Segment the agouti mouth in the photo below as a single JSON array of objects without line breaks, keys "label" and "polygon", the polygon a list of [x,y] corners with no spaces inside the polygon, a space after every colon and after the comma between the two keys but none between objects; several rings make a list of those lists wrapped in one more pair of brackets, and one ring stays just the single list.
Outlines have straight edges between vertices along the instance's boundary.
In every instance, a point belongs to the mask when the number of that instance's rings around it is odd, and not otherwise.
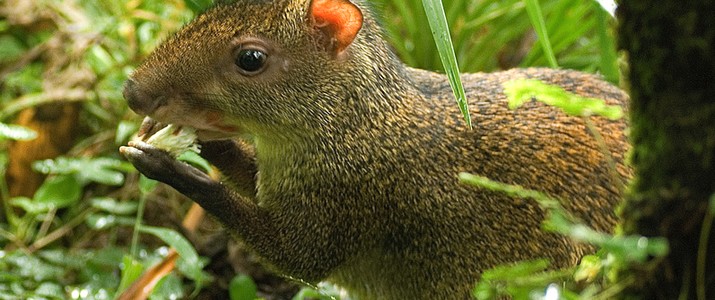
[{"label": "agouti mouth", "polygon": [[219,124],[211,124],[211,126],[216,128],[219,129],[220,132],[233,133],[239,132],[238,131],[238,127],[229,125]]},{"label": "agouti mouth", "polygon": [[224,139],[235,137],[239,135],[240,131],[238,127],[234,126],[217,123],[218,119],[212,119],[213,123],[208,121],[201,123],[202,118],[197,118],[179,122],[168,121],[170,122],[161,122],[147,115],[142,122],[138,131],[139,135],[149,137],[167,125],[172,124],[180,126],[189,127],[196,129],[196,133],[199,139],[205,141]]}]

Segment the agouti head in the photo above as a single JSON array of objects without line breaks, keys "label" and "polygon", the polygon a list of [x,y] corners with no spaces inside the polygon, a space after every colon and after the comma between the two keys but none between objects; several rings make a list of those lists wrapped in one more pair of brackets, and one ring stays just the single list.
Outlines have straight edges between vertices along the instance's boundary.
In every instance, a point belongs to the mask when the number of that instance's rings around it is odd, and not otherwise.
[{"label": "agouti head", "polygon": [[203,139],[223,138],[242,134],[278,136],[314,132],[317,127],[327,127],[342,107],[356,104],[348,102],[356,92],[356,82],[365,90],[373,89],[373,82],[388,82],[391,78],[383,78],[398,66],[379,35],[373,20],[354,3],[346,0],[239,0],[235,2],[220,4],[200,15],[168,41],[159,46],[126,84],[124,94],[131,108],[139,114],[149,115],[161,122],[192,126],[198,129],[199,137]]}]

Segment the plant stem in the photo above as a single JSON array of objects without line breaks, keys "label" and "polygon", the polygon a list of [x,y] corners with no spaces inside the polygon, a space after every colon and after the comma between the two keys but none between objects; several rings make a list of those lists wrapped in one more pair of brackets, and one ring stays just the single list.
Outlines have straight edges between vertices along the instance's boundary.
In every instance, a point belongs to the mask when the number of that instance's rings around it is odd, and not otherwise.
[{"label": "plant stem", "polygon": [[143,216],[147,197],[147,193],[142,193],[140,197],[137,211],[137,215],[134,226],[132,237],[130,252],[131,256],[136,259],[138,256],[138,242],[141,223]]}]

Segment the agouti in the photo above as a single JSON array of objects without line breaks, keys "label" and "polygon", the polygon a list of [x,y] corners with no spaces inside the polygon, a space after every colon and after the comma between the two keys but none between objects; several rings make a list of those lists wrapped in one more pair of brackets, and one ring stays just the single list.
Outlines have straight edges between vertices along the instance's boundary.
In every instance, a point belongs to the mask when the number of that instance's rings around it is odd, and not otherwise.
[{"label": "agouti", "polygon": [[407,67],[397,59],[381,36],[381,30],[361,0],[240,0],[218,5],[204,13],[156,49],[125,85],[124,95],[132,109],[159,122],[195,127],[202,147],[201,155],[221,170],[227,182],[216,182],[196,169],[143,142],[133,142],[120,150],[143,174],[166,183],[197,202],[225,224],[276,272],[314,283],[325,279],[337,283],[358,299],[466,299],[482,271],[498,264],[545,257],[556,267],[573,265],[593,248],[539,229],[545,213],[533,202],[459,184],[458,172],[468,172],[547,193],[564,200],[564,207],[596,229],[610,231],[615,223],[614,207],[620,198],[623,183],[608,165],[609,155],[616,163],[617,173],[626,178],[630,172],[623,162],[626,149],[625,122],[591,117],[610,153],[603,153],[581,118],[567,116],[559,110],[534,101],[516,110],[508,110],[502,86],[508,79],[535,78],[585,96],[604,99],[608,104],[625,106],[627,95],[594,76],[571,71],[543,69],[514,70],[489,74],[464,74],[462,78],[471,103],[475,129],[468,129],[462,119],[445,76]]}]

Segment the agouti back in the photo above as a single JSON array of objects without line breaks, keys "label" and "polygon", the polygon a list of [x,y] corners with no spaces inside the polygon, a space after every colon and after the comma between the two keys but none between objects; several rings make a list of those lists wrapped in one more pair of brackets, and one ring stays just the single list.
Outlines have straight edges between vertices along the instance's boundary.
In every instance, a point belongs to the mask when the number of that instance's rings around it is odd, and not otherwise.
[{"label": "agouti back", "polygon": [[193,199],[229,227],[276,272],[311,282],[330,280],[345,288],[357,299],[437,299],[466,298],[483,270],[507,262],[546,257],[557,267],[573,265],[592,248],[539,229],[545,213],[533,202],[459,184],[457,173],[468,172],[547,193],[565,200],[564,206],[594,228],[610,232],[615,222],[614,205],[619,201],[622,184],[609,168],[606,157],[612,156],[622,177],[629,175],[622,158],[628,146],[624,137],[625,121],[611,121],[598,117],[591,118],[611,153],[603,153],[580,118],[567,116],[558,110],[535,101],[517,110],[508,110],[501,83],[516,78],[536,78],[584,96],[606,99],[607,104],[624,106],[628,96],[594,76],[571,71],[540,69],[513,70],[489,74],[465,74],[462,78],[471,103],[475,129],[465,127],[445,75],[404,67],[381,37],[381,30],[362,1],[334,0],[241,0],[217,6],[204,13],[163,44],[137,69],[124,88],[131,109],[158,121],[196,127],[202,144],[202,154],[226,175],[226,184],[210,180],[206,175],[143,142],[134,142],[120,150],[143,174],[166,183]]}]

